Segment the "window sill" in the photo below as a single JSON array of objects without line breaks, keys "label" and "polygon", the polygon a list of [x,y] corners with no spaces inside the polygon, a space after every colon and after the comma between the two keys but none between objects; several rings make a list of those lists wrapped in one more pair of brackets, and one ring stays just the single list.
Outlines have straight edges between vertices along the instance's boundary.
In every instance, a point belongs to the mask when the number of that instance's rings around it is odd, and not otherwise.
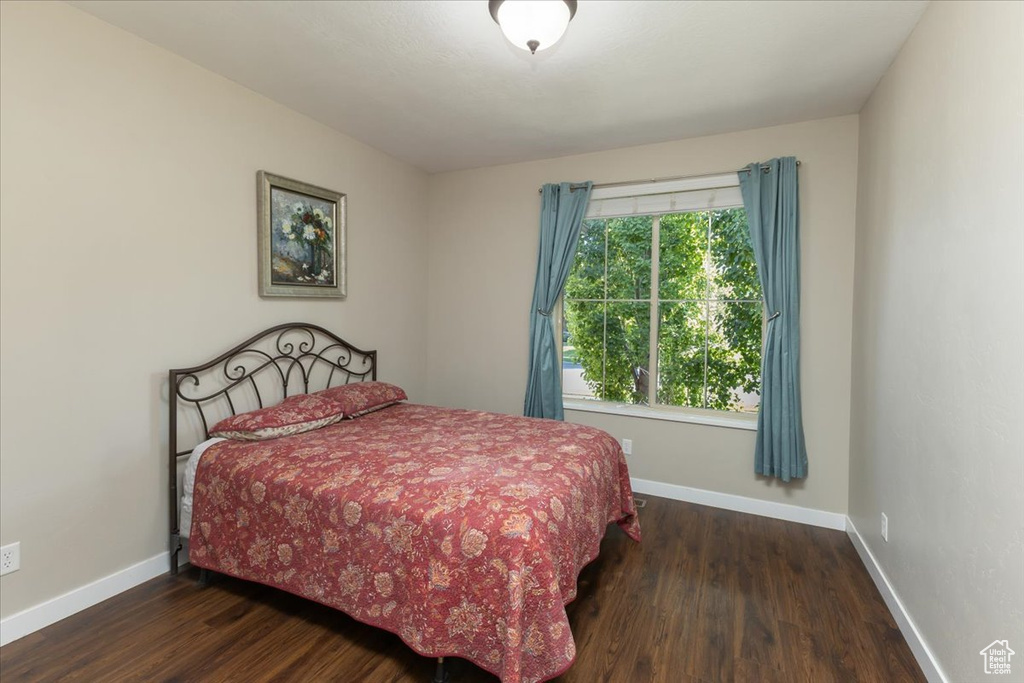
[{"label": "window sill", "polygon": [[573,399],[564,399],[564,410],[609,414],[632,417],[698,424],[735,429],[757,431],[757,415],[742,413],[730,414],[713,411],[702,411],[668,408],[653,408],[645,406]]}]

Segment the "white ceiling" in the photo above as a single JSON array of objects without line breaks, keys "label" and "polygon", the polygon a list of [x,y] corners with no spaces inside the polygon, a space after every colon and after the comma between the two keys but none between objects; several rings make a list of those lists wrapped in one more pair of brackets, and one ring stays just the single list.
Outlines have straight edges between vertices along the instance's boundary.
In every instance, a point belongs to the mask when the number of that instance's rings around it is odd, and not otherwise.
[{"label": "white ceiling", "polygon": [[533,56],[508,44],[490,17],[486,0],[368,2],[110,1],[77,0],[71,4],[415,166],[433,172],[560,156],[853,113],[858,111],[922,14],[927,1],[733,2],[579,0],[579,10],[560,44]]}]

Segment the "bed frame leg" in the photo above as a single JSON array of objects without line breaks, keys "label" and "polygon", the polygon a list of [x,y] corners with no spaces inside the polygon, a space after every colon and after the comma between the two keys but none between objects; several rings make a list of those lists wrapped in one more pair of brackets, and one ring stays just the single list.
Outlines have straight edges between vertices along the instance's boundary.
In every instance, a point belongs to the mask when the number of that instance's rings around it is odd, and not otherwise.
[{"label": "bed frame leg", "polygon": [[170,534],[170,574],[174,575],[178,574],[179,564],[179,553],[182,549],[181,538],[179,534],[173,529]]},{"label": "bed frame leg", "polygon": [[450,683],[450,679],[445,663],[444,657],[439,657],[437,660],[437,667],[431,683]]},{"label": "bed frame leg", "polygon": [[198,585],[202,588],[208,587],[211,583],[213,572],[205,568],[201,568],[198,583]]}]

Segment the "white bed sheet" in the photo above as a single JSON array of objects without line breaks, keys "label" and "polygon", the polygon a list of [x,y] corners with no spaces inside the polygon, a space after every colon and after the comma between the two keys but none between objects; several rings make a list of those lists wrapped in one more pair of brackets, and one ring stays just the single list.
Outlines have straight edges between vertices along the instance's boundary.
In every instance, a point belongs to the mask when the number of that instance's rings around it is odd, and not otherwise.
[{"label": "white bed sheet", "polygon": [[181,537],[188,538],[191,532],[193,496],[196,472],[201,458],[205,451],[214,444],[226,440],[222,438],[211,438],[197,445],[188,459],[183,478],[183,493],[181,499],[181,508],[179,528]]}]

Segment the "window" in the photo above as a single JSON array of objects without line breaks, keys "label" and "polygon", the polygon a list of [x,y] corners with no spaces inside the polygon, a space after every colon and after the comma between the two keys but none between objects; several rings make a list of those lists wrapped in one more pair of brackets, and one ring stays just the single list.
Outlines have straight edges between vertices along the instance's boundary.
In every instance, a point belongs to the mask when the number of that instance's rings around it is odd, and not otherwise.
[{"label": "window", "polygon": [[759,404],[761,343],[764,318],[761,291],[736,176],[700,179],[706,187],[692,187],[693,181],[676,181],[675,185],[652,184],[637,188],[595,189],[583,226],[576,256],[563,297],[563,393],[566,398],[650,406],[748,412],[756,412]]}]

